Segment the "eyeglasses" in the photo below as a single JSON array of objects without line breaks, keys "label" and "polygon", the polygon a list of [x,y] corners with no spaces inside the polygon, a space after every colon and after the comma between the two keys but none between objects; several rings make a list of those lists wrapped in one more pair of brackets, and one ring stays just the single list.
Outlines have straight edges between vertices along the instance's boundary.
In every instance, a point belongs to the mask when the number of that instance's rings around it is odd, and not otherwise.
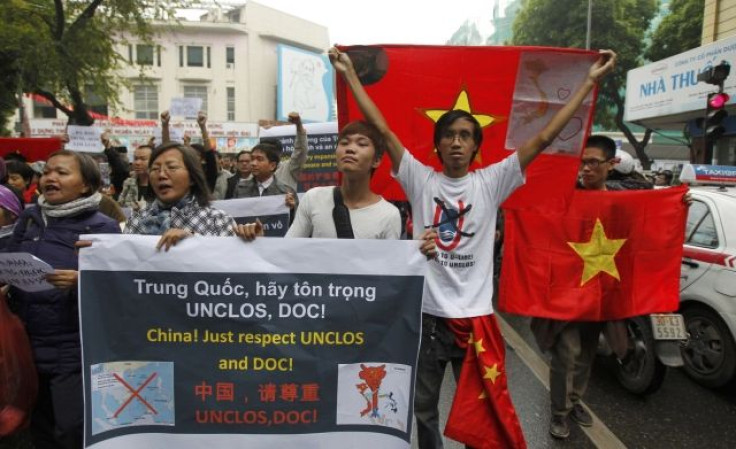
[{"label": "eyeglasses", "polygon": [[460,132],[450,130],[446,130],[442,135],[442,139],[449,141],[454,141],[457,137],[461,142],[465,142],[472,141],[473,137],[472,133],[466,130],[458,131]]},{"label": "eyeglasses", "polygon": [[149,169],[149,175],[159,176],[160,174],[165,172],[168,175],[172,175],[177,172],[186,168],[179,166],[154,166]]},{"label": "eyeglasses", "polygon": [[580,167],[582,168],[586,166],[590,167],[592,169],[597,169],[600,165],[609,161],[610,160],[603,160],[595,158],[592,158],[588,159],[582,159],[580,163]]}]

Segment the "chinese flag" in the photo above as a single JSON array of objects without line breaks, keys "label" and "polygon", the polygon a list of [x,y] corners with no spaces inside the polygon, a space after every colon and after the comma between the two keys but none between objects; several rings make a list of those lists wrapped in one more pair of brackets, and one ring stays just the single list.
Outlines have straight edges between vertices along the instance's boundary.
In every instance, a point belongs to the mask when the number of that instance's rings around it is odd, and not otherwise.
[{"label": "chinese flag", "polygon": [[541,212],[532,210],[506,210],[506,230],[499,302],[499,309],[510,313],[561,320],[606,321],[652,313],[677,311],[679,304],[679,279],[687,210],[682,201],[687,187],[674,187],[659,190],[599,191],[575,190],[568,210],[560,213]]},{"label": "chinese flag", "polygon": [[[382,112],[392,130],[412,154],[421,162],[441,171],[441,163],[435,152],[433,137],[434,124],[441,114],[452,109],[463,109],[473,114],[482,126],[484,139],[472,169],[498,162],[543,128],[582,83],[596,57],[596,53],[584,50],[534,47],[477,47],[381,45],[368,47],[358,46],[340,48],[348,53],[367,92]],[[579,155],[589,128],[595,96],[593,92],[550,147],[527,169],[527,185],[518,190],[506,205],[517,204],[521,207],[533,203],[556,204],[565,199],[573,189],[578,167]],[[390,176],[390,160],[386,156],[373,177],[372,189],[388,199],[401,200],[406,198],[400,186]],[[338,116],[340,127],[362,117],[352,95],[341,77],[337,77]]]},{"label": "chinese flag", "polygon": [[447,325],[453,331],[458,346],[467,349],[452,406],[444,432],[448,437],[477,449],[523,449],[527,447],[521,427],[508,391],[505,363],[505,349],[503,340],[494,315],[478,317],[446,320]]}]

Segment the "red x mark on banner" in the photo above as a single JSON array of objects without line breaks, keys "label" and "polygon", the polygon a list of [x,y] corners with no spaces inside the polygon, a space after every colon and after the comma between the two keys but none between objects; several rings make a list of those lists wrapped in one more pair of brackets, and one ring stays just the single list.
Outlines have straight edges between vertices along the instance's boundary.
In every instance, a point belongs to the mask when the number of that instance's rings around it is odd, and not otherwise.
[{"label": "red x mark on banner", "polygon": [[119,409],[115,412],[114,417],[117,418],[119,414],[123,411],[134,398],[136,398],[155,414],[158,412],[144,399],[140,396],[140,392],[158,375],[155,372],[149,376],[141,386],[136,390],[131,386],[121,377],[116,373],[112,375],[121,383],[132,393],[128,399],[121,405]]}]

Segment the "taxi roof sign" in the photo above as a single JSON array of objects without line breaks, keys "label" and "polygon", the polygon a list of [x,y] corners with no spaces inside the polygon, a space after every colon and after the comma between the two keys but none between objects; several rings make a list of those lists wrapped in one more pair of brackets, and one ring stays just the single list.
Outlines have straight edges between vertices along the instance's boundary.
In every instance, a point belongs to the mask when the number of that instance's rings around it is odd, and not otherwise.
[{"label": "taxi roof sign", "polygon": [[691,184],[696,184],[727,185],[732,186],[736,185],[736,166],[724,166],[693,164],[686,164],[683,168],[680,177],[680,182]]}]

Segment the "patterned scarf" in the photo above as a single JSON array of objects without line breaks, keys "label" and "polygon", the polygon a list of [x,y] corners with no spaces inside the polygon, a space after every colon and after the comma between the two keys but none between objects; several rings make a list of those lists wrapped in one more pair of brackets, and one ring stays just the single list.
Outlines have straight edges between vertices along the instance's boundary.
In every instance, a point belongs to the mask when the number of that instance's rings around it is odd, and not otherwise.
[{"label": "patterned scarf", "polygon": [[170,228],[172,210],[176,209],[180,210],[191,206],[195,201],[194,196],[186,196],[174,205],[167,205],[156,199],[141,216],[140,227],[143,235],[161,235]]},{"label": "patterned scarf", "polygon": [[77,215],[86,211],[98,210],[102,196],[99,192],[95,192],[93,195],[85,197],[81,197],[65,203],[53,205],[48,203],[45,199],[43,195],[38,198],[38,205],[41,210],[45,222],[48,216],[49,217],[59,218]]}]

